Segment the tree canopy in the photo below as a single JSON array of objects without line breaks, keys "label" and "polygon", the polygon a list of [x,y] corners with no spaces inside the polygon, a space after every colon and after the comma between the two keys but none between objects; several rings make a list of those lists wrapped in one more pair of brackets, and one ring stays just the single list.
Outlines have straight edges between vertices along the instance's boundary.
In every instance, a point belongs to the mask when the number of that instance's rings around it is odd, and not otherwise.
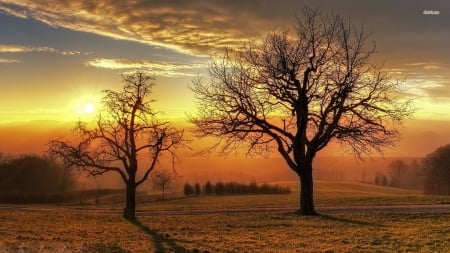
[{"label": "tree canopy", "polygon": [[85,122],[77,122],[75,129],[75,135],[79,138],[79,143],[73,144],[60,140],[50,141],[50,152],[62,158],[66,166],[84,171],[94,176],[101,175],[108,172],[115,172],[121,177],[127,187],[127,203],[124,213],[125,217],[134,219],[135,207],[135,191],[137,187],[146,181],[152,171],[157,168],[163,154],[168,154],[173,164],[176,156],[173,150],[183,144],[183,132],[172,127],[170,123],[159,119],[159,113],[152,109],[151,104],[154,100],[150,96],[154,85],[152,76],[141,72],[138,72],[123,76],[123,86],[120,91],[108,90],[103,91],[104,96],[102,101],[104,108],[99,114],[93,125]]},{"label": "tree canopy", "polygon": [[210,80],[199,78],[193,81],[192,89],[195,94],[198,112],[190,118],[200,136],[216,136],[220,141],[216,144],[224,154],[244,146],[250,154],[267,154],[276,149],[287,163],[300,177],[302,190],[300,204],[300,212],[304,214],[315,214],[312,198],[312,162],[315,156],[332,141],[338,142],[358,156],[369,154],[374,150],[379,152],[384,147],[394,145],[399,138],[399,131],[394,127],[413,112],[410,102],[402,99],[397,84],[381,66],[374,64],[371,58],[375,51],[375,45],[371,40],[371,35],[336,14],[327,15],[316,9],[306,7],[296,20],[294,32],[278,29],[268,34],[264,41],[247,43],[238,50],[227,49],[222,57],[213,57],[209,68]]}]

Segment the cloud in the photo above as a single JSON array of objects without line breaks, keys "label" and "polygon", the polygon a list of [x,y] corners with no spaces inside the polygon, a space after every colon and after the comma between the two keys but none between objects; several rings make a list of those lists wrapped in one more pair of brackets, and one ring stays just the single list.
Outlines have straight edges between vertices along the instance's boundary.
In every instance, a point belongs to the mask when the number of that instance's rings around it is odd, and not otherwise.
[{"label": "cloud", "polygon": [[32,47],[17,45],[10,45],[0,44],[0,53],[13,53],[32,52],[57,52],[55,49],[47,47]]},{"label": "cloud", "polygon": [[56,49],[48,47],[33,47],[20,45],[4,44],[0,44],[0,53],[19,53],[36,52],[40,52],[57,53],[63,55],[89,55],[94,54],[91,52],[83,52],[76,50],[68,51],[60,51]]},{"label": "cloud", "polygon": [[412,62],[414,63],[409,63],[404,65],[414,67],[419,67],[425,70],[427,70],[440,69],[441,67],[438,63],[428,62]]},{"label": "cloud", "polygon": [[27,14],[25,10],[19,10],[15,8],[13,7],[15,6],[8,6],[8,7],[0,5],[0,12],[6,13],[17,17],[23,18],[27,18]]},{"label": "cloud", "polygon": [[63,55],[90,55],[94,53],[90,52],[83,52],[75,50],[73,51],[61,51],[60,53]]},{"label": "cloud", "polygon": [[450,66],[447,64],[432,62],[409,62],[401,65],[401,68],[395,69],[390,69],[390,72],[398,77],[403,81],[403,85],[405,88],[405,92],[417,98],[422,99],[426,97],[435,100],[446,99],[450,99],[450,74],[447,70]]},{"label": "cloud", "polygon": [[5,64],[18,63],[21,61],[13,59],[0,58],[0,64]]},{"label": "cloud", "polygon": [[137,69],[146,71],[151,73],[155,75],[164,76],[194,76],[199,69],[204,69],[206,66],[202,64],[188,64],[174,63],[139,60],[118,59],[104,58],[96,58],[86,62],[85,64],[92,67],[108,69],[131,70],[135,70]]},{"label": "cloud", "polygon": [[154,0],[114,1],[101,0],[93,2],[89,0],[51,0],[47,1],[5,0],[0,0],[1,11],[22,18],[28,18],[40,21],[53,27],[62,27],[78,31],[93,33],[118,39],[136,41],[147,44],[169,48],[189,54],[196,53],[207,55],[226,46],[235,46],[251,39],[259,38],[269,29],[274,27],[274,19],[268,20],[255,17],[251,7],[255,8],[260,5],[251,4],[247,9],[244,7],[250,3],[234,3],[222,1],[158,1]]}]

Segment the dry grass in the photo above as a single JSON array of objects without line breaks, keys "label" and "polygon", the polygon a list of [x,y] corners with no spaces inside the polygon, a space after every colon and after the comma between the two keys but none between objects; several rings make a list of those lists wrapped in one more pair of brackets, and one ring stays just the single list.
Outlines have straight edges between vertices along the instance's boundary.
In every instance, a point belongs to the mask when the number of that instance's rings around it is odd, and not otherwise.
[{"label": "dry grass", "polygon": [[314,217],[300,217],[292,213],[278,212],[206,214],[198,215],[159,215],[140,217],[138,222],[131,223],[124,219],[117,213],[105,212],[69,211],[61,209],[55,213],[45,211],[37,212],[24,211],[14,212],[0,211],[0,252],[191,252],[197,251],[222,252],[447,252],[450,248],[450,213],[444,214],[385,214],[381,213],[326,215]]},{"label": "dry grass", "polygon": [[164,220],[159,222],[158,217],[145,217],[141,219],[142,223],[153,228],[161,234],[167,234],[176,239],[180,244],[189,249],[196,248],[213,252],[372,252],[376,251],[399,252],[413,251],[432,252],[444,252],[450,248],[450,214],[443,215],[429,214],[386,215],[380,214],[338,215],[314,217],[299,217],[293,214],[285,213],[274,213],[270,213],[248,214],[250,213],[192,216],[182,216],[160,217]]},{"label": "dry grass", "polygon": [[[325,215],[313,217],[300,217],[292,213],[282,212],[261,212],[185,214],[162,214],[139,217],[138,222],[132,223],[121,217],[121,205],[102,205],[100,206],[86,206],[79,210],[74,207],[52,207],[48,210],[32,211],[20,208],[14,211],[6,208],[0,210],[0,252],[213,252],[450,252],[450,212],[443,214],[411,213],[357,213]],[[316,198],[318,206],[391,204],[450,203],[450,197],[424,196],[417,192],[352,183],[341,183],[319,182],[317,186]],[[202,197],[143,204],[138,206],[138,210],[175,210],[268,207],[297,207],[297,192],[287,195]],[[36,209],[46,206],[31,206]],[[104,210],[94,210],[97,208],[107,208]]]},{"label": "dry grass", "polygon": [[[387,187],[384,187],[368,184],[349,182],[339,182],[319,181],[315,183],[315,203],[317,207],[334,206],[376,205],[422,204],[429,204],[450,203],[450,196],[436,196],[424,195],[418,191]],[[138,205],[138,209],[143,210],[168,210],[205,209],[217,209],[226,208],[230,209],[237,208],[276,207],[297,208],[299,203],[298,196],[298,182],[285,182],[281,185],[291,187],[292,193],[279,195],[259,195],[237,196],[209,196],[193,197],[175,200],[159,202],[143,203]]]},{"label": "dry grass", "polygon": [[146,252],[146,250],[153,247],[153,243],[149,240],[147,236],[121,218],[120,214],[115,213],[87,212],[79,212],[62,210],[55,213],[44,211],[37,211],[33,212],[27,211],[5,212],[7,211],[0,212],[0,221],[2,225],[0,232],[0,252],[123,252],[118,249],[133,249],[133,252]]}]

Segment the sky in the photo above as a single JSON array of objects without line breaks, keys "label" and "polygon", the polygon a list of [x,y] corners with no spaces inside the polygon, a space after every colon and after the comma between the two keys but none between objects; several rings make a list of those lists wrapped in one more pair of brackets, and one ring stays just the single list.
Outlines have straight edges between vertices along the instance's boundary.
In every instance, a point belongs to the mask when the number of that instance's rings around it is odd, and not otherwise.
[{"label": "sky", "polygon": [[[447,125],[450,120],[449,110],[450,102],[450,2],[445,0],[402,0],[392,1],[328,0],[312,1],[290,0],[197,0],[193,1],[179,0],[131,0],[127,1],[115,0],[0,0],[0,138],[0,152],[14,151],[34,139],[39,142],[55,133],[56,124],[66,125],[78,119],[88,120],[99,105],[102,89],[118,90],[121,86],[121,74],[139,70],[149,71],[155,75],[157,85],[154,89],[155,107],[165,112],[164,117],[181,121],[194,109],[193,94],[188,88],[193,78],[207,75],[208,62],[212,54],[220,54],[225,46],[234,47],[246,42],[262,40],[267,33],[275,29],[292,27],[296,16],[305,5],[319,6],[325,11],[333,11],[349,19],[355,24],[372,33],[378,50],[373,60],[384,64],[385,68],[401,81],[404,92],[413,99],[417,111],[413,119],[409,120],[405,130],[406,136],[413,139],[403,140],[403,156],[411,151],[406,146],[426,144],[427,149],[450,140]],[[25,129],[22,136],[11,137],[15,129]],[[420,155],[427,151],[422,148],[415,153]]]}]

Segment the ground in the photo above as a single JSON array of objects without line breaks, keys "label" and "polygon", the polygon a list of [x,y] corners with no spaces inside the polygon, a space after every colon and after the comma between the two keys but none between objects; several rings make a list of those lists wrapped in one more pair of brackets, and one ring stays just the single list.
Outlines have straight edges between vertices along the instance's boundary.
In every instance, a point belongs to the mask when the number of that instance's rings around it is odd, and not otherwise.
[{"label": "ground", "polygon": [[[130,222],[122,218],[120,206],[1,206],[0,211],[0,252],[447,252],[450,248],[450,206],[447,210],[450,197],[424,196],[412,191],[396,192],[386,188],[370,189],[361,184],[332,184],[318,185],[318,207],[322,214],[314,217],[302,217],[295,214],[290,207],[278,209],[274,208],[293,196],[247,196],[203,197],[144,204],[138,206],[137,222]],[[396,203],[418,206],[431,204],[446,207],[438,212],[431,212],[427,209],[422,210],[408,209],[395,209],[400,206],[388,206]],[[378,209],[366,208],[370,205],[379,205],[383,198],[388,205]],[[352,203],[363,208],[345,209]],[[336,193],[332,199],[330,191],[334,188]],[[372,193],[372,198],[364,192],[369,189]],[[364,202],[362,195],[368,196]]]}]

